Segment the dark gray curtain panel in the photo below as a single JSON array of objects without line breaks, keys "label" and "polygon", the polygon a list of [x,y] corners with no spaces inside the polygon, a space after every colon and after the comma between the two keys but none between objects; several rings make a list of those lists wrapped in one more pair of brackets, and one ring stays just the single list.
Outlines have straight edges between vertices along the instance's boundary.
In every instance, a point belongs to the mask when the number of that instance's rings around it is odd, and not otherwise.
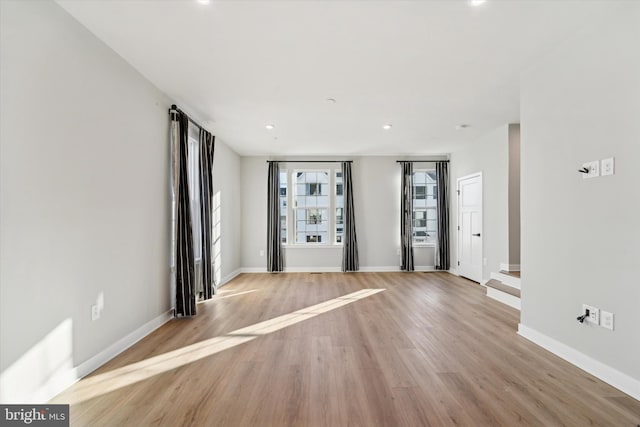
[{"label": "dark gray curtain panel", "polygon": [[343,245],[342,272],[355,271],[359,270],[358,246],[356,231],[355,216],[353,198],[351,162],[342,162],[342,168],[344,192],[344,226]]},{"label": "dark gray curtain panel", "polygon": [[196,293],[194,252],[190,205],[188,174],[188,131],[189,119],[185,114],[179,111],[175,111],[171,113],[173,139],[172,144],[173,157],[172,161],[173,175],[173,186],[175,209],[174,249],[175,275],[174,279],[176,295],[176,315],[191,316],[196,315]]},{"label": "dark gray curtain panel", "polygon": [[436,162],[437,198],[437,229],[438,235],[436,255],[436,270],[448,270],[450,267],[450,253],[449,230],[449,183],[448,162]]},{"label": "dark gray curtain panel", "polygon": [[410,162],[400,162],[402,175],[401,184],[401,228],[400,232],[401,236],[401,271],[414,271],[414,262],[412,242],[413,238],[412,230],[413,226],[413,164]]},{"label": "dark gray curtain panel", "polygon": [[202,299],[206,300],[211,298],[215,292],[214,266],[213,249],[213,221],[212,217],[213,207],[213,168],[215,137],[201,127],[199,133],[200,163],[199,167],[200,181],[200,205],[201,217],[202,277]]},{"label": "dark gray curtain panel", "polygon": [[267,206],[267,272],[280,272],[284,270],[284,257],[281,239],[281,233],[279,189],[280,185],[279,180],[280,175],[278,162],[269,162],[267,186],[267,196],[268,194]]}]

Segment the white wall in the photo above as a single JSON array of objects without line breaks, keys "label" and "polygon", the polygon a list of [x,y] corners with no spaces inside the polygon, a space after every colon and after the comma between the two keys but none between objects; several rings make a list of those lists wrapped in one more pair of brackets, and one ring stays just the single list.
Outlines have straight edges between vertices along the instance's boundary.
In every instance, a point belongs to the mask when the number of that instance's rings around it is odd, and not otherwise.
[{"label": "white wall", "polygon": [[[525,73],[522,79],[521,113],[522,147],[522,324],[640,381],[640,319],[638,308],[640,301],[640,228],[638,224],[640,169],[637,164],[640,157],[640,25],[640,2],[611,2],[608,13],[560,46]],[[615,331],[578,324],[576,320],[584,303],[615,313]],[[615,175],[585,181],[577,171],[584,162],[611,157],[615,157]],[[640,383],[636,382],[636,396],[640,395]]]},{"label": "white wall", "polygon": [[[0,402],[40,400],[54,392],[53,379],[73,369],[148,322],[167,314],[169,303],[168,101],[163,94],[53,2],[1,1],[0,6],[0,174],[0,388]],[[91,322],[90,307],[102,299],[104,305],[101,319]]]},{"label": "white wall", "polygon": [[508,130],[509,146],[509,162],[508,167],[509,171],[508,178],[508,194],[509,248],[508,263],[512,266],[516,266],[520,264],[520,250],[521,242],[520,233],[521,223],[520,219],[521,215],[520,206],[520,124],[509,124]]},{"label": "white wall", "polygon": [[[399,270],[400,261],[397,253],[400,243],[399,235],[400,221],[399,209],[400,197],[400,169],[395,157],[354,157],[352,167],[353,174],[354,198],[360,264],[361,270]],[[266,238],[267,168],[266,157],[242,157],[242,266],[250,270],[266,271]],[[342,247],[308,248],[295,248],[288,245],[285,249],[286,270],[336,271],[341,268]],[[434,265],[434,247],[415,247],[414,252],[416,269],[432,269]],[[336,164],[310,163],[281,164],[281,168],[300,168],[335,167]],[[265,251],[265,255],[260,257],[260,251]],[[309,161],[314,158],[306,157]]]},{"label": "white wall", "polygon": [[503,125],[462,149],[452,153],[450,166],[451,188],[451,207],[450,212],[451,234],[451,268],[455,269],[457,265],[457,228],[458,224],[456,187],[458,178],[478,172],[482,172],[483,188],[483,257],[487,260],[483,268],[483,280],[489,279],[491,272],[496,272],[500,270],[500,264],[508,262],[509,248],[508,185],[509,125]]}]

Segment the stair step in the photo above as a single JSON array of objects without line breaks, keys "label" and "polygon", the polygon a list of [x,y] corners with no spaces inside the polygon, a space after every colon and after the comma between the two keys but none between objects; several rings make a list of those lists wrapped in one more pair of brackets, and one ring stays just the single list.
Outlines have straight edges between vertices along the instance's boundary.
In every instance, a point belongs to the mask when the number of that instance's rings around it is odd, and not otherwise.
[{"label": "stair step", "polygon": [[487,287],[490,287],[511,295],[515,297],[520,298],[521,294],[520,289],[511,286],[500,281],[496,279],[490,279],[486,284]]},{"label": "stair step", "polygon": [[509,286],[519,289],[521,288],[521,278],[502,272],[494,273],[493,271],[490,276],[491,278],[501,282]]},{"label": "stair step", "polygon": [[521,276],[521,272],[519,271],[512,271],[500,270],[500,273],[514,277],[520,278]]}]

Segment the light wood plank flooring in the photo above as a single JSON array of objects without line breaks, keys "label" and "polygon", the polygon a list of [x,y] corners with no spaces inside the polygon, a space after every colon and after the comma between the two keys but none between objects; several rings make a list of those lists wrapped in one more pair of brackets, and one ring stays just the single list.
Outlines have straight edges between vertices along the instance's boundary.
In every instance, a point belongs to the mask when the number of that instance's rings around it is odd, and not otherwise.
[{"label": "light wood plank flooring", "polygon": [[[640,422],[640,403],[628,396],[517,335],[518,312],[485,296],[484,289],[475,283],[444,273],[328,273],[320,274],[243,274],[224,287],[214,299],[199,305],[196,318],[173,320],[56,398],[54,402],[71,402],[71,425],[92,426],[496,426],[637,426]],[[353,294],[364,289],[385,289],[375,294]]]}]

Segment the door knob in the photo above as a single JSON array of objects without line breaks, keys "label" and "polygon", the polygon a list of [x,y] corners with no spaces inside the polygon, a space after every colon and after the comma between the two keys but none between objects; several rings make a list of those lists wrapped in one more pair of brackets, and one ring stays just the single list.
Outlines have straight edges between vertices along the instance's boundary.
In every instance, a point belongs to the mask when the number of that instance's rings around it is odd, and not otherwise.
[{"label": "door knob", "polygon": [[479,233],[475,234],[472,234],[472,236],[480,237],[482,235]]}]

